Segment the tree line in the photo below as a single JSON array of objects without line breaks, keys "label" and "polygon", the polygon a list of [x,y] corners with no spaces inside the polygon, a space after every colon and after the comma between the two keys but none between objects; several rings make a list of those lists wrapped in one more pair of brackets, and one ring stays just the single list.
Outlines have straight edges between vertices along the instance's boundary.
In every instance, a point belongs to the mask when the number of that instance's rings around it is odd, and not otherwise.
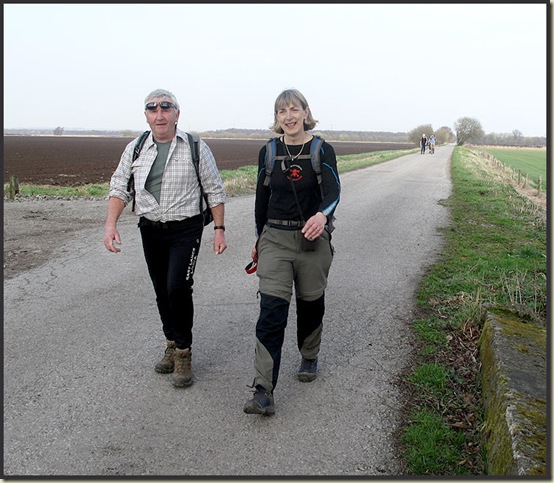
[{"label": "tree line", "polygon": [[[461,117],[454,124],[454,130],[445,125],[434,131],[432,124],[422,124],[407,132],[363,131],[338,131],[324,130],[312,131],[329,141],[372,142],[390,142],[406,143],[411,142],[417,147],[424,132],[428,139],[431,134],[435,134],[437,144],[455,143],[462,145],[467,143],[476,144],[514,146],[525,146],[546,147],[546,137],[526,137],[517,129],[509,133],[485,133],[480,123],[477,119],[469,117]],[[140,135],[142,131],[124,130],[72,130],[58,126],[54,130],[42,129],[4,129],[4,135],[49,135],[53,134],[57,136],[86,135],[128,137],[132,138]],[[242,129],[231,128],[227,129],[195,132],[205,138],[252,139],[264,140],[275,136],[275,133],[267,129]]]},{"label": "tree line", "polygon": [[419,125],[408,133],[409,140],[418,146],[423,133],[429,138],[430,134],[435,134],[436,139],[438,144],[450,143],[455,142],[460,146],[465,144],[515,146],[528,147],[546,147],[546,137],[526,137],[517,129],[508,134],[489,133],[485,133],[480,122],[476,119],[471,117],[460,117],[454,124],[454,131],[445,125],[434,132],[431,124],[427,124]]}]

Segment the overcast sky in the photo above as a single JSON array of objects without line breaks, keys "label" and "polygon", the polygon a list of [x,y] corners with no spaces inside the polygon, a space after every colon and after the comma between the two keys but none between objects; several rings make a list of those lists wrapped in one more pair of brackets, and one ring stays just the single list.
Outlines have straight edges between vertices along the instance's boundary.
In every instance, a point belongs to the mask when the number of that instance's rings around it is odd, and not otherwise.
[{"label": "overcast sky", "polygon": [[147,129],[143,108],[144,97],[157,87],[173,91],[181,105],[181,129],[199,131],[233,128],[266,129],[273,120],[273,105],[278,93],[287,88],[297,88],[305,95],[318,123],[317,129],[406,132],[422,124],[431,124],[434,129],[452,125],[461,117],[476,117],[486,133],[510,133],[516,128],[526,136],[546,136],[547,68],[547,3],[519,4],[252,4],[4,4],[4,128],[26,128]]}]

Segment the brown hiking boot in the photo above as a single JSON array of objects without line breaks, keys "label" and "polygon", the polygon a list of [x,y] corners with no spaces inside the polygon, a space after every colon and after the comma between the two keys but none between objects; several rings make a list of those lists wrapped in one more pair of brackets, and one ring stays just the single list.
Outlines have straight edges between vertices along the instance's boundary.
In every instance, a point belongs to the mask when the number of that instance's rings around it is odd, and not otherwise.
[{"label": "brown hiking boot", "polygon": [[174,341],[169,341],[168,339],[164,355],[161,361],[157,363],[155,367],[155,371],[159,373],[169,373],[173,372],[174,368],[174,354],[176,346]]},{"label": "brown hiking boot", "polygon": [[173,383],[174,387],[183,387],[190,386],[192,383],[191,356],[191,349],[181,349],[175,348],[174,360]]}]

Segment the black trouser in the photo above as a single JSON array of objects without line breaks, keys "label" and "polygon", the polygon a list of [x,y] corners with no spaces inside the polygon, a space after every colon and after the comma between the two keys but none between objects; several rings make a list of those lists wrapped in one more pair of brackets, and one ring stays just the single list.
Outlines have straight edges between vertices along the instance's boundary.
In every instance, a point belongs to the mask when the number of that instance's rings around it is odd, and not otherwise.
[{"label": "black trouser", "polygon": [[170,222],[166,224],[145,223],[143,219],[139,222],[145,258],[156,295],[156,300],[163,327],[163,331],[167,340],[175,341],[177,348],[182,349],[190,348],[192,344],[192,333],[194,310],[192,293],[193,277],[201,241],[203,226],[202,218],[198,216],[189,219],[185,222]]}]

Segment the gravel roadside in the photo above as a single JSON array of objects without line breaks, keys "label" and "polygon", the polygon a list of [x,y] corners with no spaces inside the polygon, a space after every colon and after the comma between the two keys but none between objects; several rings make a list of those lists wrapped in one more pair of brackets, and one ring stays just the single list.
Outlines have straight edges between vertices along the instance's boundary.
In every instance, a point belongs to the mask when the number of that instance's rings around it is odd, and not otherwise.
[{"label": "gravel roadside", "polygon": [[[4,200],[3,208],[4,224],[3,249],[4,261],[3,259],[4,279],[10,279],[19,274],[28,270],[39,267],[48,261],[55,253],[59,249],[69,242],[74,234],[80,230],[97,228],[98,232],[98,243],[102,243],[103,229],[107,207],[107,201],[103,198],[88,198],[29,197],[12,200]],[[135,221],[135,215],[127,209],[122,214],[120,223],[131,223]]]}]

